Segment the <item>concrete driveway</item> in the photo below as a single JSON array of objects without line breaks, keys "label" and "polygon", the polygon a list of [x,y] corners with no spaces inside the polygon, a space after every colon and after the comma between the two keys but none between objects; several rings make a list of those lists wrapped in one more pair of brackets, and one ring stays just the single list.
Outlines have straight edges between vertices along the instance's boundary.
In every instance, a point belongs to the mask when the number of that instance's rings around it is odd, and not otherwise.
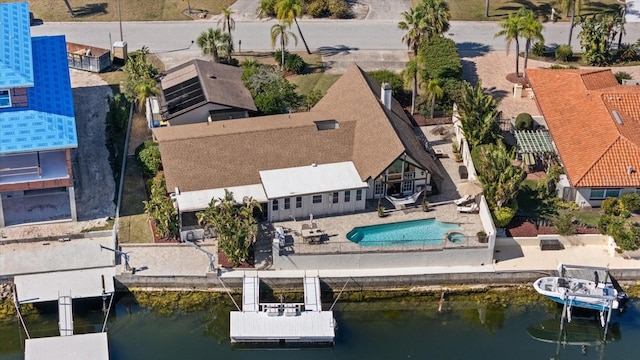
[{"label": "concrete driveway", "polygon": [[366,20],[394,20],[401,21],[401,13],[410,9],[410,0],[358,0],[359,3],[367,4],[369,7],[369,12],[365,19]]}]

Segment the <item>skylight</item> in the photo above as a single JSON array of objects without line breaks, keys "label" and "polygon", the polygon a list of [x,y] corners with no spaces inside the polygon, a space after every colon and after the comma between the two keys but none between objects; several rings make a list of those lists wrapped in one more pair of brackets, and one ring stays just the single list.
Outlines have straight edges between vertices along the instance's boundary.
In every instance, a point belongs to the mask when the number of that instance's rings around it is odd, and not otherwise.
[{"label": "skylight", "polygon": [[612,110],[612,115],[618,124],[622,125],[623,123],[623,122],[620,116],[616,110]]}]

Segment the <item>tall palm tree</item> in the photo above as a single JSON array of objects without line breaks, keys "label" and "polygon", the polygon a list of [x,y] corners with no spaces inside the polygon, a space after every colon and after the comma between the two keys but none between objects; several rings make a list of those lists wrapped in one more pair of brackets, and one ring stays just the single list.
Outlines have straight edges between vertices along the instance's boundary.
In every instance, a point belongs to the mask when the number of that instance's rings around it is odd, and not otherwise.
[{"label": "tall palm tree", "polygon": [[556,3],[562,11],[567,13],[570,17],[570,26],[568,44],[570,47],[572,39],[572,35],[575,24],[575,14],[580,12],[583,4],[585,3],[589,3],[589,0],[557,0]]},{"label": "tall palm tree", "polygon": [[219,27],[222,22],[222,28],[223,32],[228,31],[230,34],[232,30],[235,30],[235,20],[234,20],[231,15],[235,13],[234,12],[230,7],[226,7],[221,10],[221,12],[223,16],[219,19],[217,24]]},{"label": "tall palm tree", "polygon": [[74,17],[75,15],[73,9],[70,4],[68,0],[63,0],[63,1],[65,4],[69,13],[70,13],[71,17]]},{"label": "tall palm tree", "polygon": [[297,38],[293,32],[287,30],[288,27],[286,23],[282,22],[283,23],[276,24],[271,27],[271,45],[274,49],[279,38],[279,42],[281,47],[281,70],[284,69],[285,57],[285,48],[289,42],[289,37],[293,38],[297,45]]},{"label": "tall palm tree", "polygon": [[503,36],[506,41],[506,50],[508,55],[511,44],[515,39],[516,49],[516,76],[519,77],[519,39],[522,21],[520,16],[516,13],[513,13],[508,16],[508,18],[502,21],[499,25],[502,29],[493,36],[498,37]]},{"label": "tall palm tree", "polygon": [[544,27],[535,14],[532,10],[526,8],[526,11],[522,11],[521,18],[521,28],[520,33],[524,39],[526,39],[525,49],[524,66],[526,70],[528,61],[528,57],[531,47],[532,40],[537,40],[544,43],[544,38],[542,34]]},{"label": "tall palm tree", "polygon": [[223,16],[218,21],[218,27],[222,22],[222,28],[223,32],[228,31],[229,36],[228,37],[228,44],[226,48],[227,58],[229,62],[231,59],[231,54],[233,50],[233,46],[231,34],[231,30],[235,30],[235,21],[231,16],[234,12],[230,7],[226,7],[221,10]]},{"label": "tall palm tree", "polygon": [[228,33],[224,33],[219,29],[209,28],[201,33],[199,37],[196,40],[196,44],[201,48],[203,55],[211,55],[214,62],[219,63],[219,52],[222,46],[228,46],[230,36]]},{"label": "tall palm tree", "polygon": [[308,54],[312,54],[302,33],[296,18],[301,16],[303,12],[303,0],[280,0],[275,4],[274,9],[276,12],[276,18],[282,22],[286,23],[290,28],[293,21],[295,23],[298,31]]},{"label": "tall palm tree", "polygon": [[450,18],[450,11],[448,3],[444,0],[422,0],[420,5],[423,9],[425,18],[427,40],[435,36],[440,36],[449,30],[450,26],[449,22]]},{"label": "tall palm tree", "polygon": [[411,115],[415,114],[415,109],[418,84],[418,78],[417,64],[416,60],[418,55],[418,51],[421,44],[425,41],[426,35],[426,25],[424,9],[420,6],[418,6],[400,14],[405,19],[397,24],[399,28],[406,31],[405,35],[402,37],[402,41],[407,44],[408,48],[412,51],[413,55],[412,66],[407,65],[407,74],[413,76],[412,89],[412,96]]},{"label": "tall palm tree", "polygon": [[444,92],[440,85],[440,79],[430,79],[425,86],[425,96],[427,100],[431,102],[430,111],[430,117],[432,120],[434,116],[435,100],[443,98]]}]

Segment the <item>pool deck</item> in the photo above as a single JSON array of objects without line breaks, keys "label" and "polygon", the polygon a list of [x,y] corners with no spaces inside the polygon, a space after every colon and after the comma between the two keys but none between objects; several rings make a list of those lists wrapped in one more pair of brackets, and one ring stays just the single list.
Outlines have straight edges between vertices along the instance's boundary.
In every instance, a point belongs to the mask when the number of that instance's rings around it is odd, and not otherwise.
[{"label": "pool deck", "polygon": [[[306,244],[301,236],[302,224],[310,224],[309,219],[300,219],[273,223],[272,226],[263,226],[261,247],[270,247],[275,227],[284,227],[286,234],[286,251],[290,253],[303,254],[397,251],[440,250],[444,248],[477,247],[487,247],[487,244],[478,242],[475,234],[483,228],[478,214],[457,213],[457,207],[452,201],[461,197],[457,190],[456,184],[462,181],[458,169],[461,164],[456,162],[452,149],[450,136],[431,133],[434,126],[421,128],[432,147],[439,150],[440,155],[438,161],[441,171],[445,178],[440,185],[439,193],[434,195],[426,195],[430,205],[428,213],[421,210],[422,195],[415,204],[408,206],[404,209],[396,209],[386,200],[381,201],[386,210],[386,217],[379,217],[376,210],[379,200],[368,200],[366,210],[362,212],[337,216],[317,217],[313,220],[322,231],[326,234],[318,244]],[[356,227],[423,219],[435,218],[440,221],[459,224],[462,228],[456,231],[464,233],[467,237],[467,242],[457,243],[445,241],[438,245],[412,246],[361,246],[348,240],[346,234]],[[453,125],[443,125],[447,130]]]}]

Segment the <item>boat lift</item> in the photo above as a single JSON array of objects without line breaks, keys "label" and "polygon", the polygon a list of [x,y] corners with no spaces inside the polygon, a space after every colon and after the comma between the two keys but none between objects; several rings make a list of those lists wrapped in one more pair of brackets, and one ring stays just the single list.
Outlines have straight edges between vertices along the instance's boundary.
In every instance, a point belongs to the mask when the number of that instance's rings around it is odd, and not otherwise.
[{"label": "boat lift", "polygon": [[133,270],[129,267],[129,262],[130,258],[128,254],[130,253],[126,252],[123,252],[123,251],[107,247],[101,244],[100,245],[101,250],[103,249],[111,251],[124,258],[125,262],[125,271],[129,272]]}]

